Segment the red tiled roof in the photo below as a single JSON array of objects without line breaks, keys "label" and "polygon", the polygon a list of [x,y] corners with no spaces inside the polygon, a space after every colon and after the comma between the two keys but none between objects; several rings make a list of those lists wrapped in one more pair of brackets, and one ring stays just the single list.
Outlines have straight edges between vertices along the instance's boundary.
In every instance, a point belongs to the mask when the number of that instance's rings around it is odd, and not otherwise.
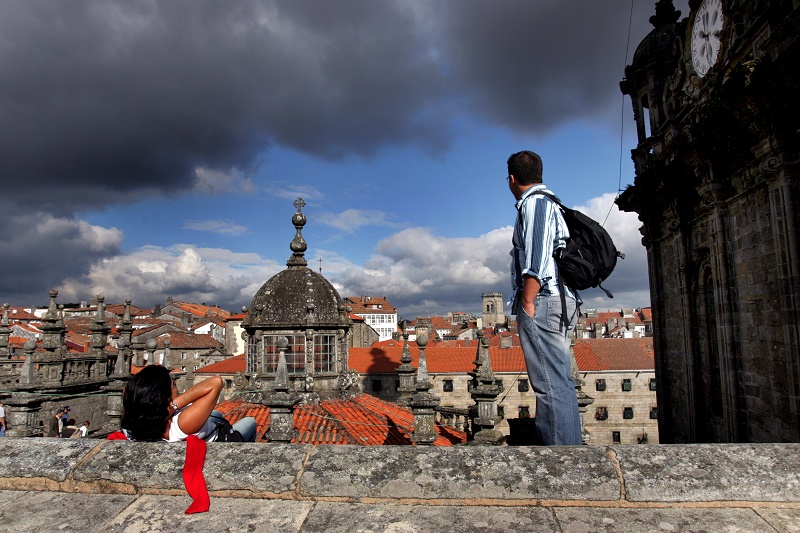
[{"label": "red tiled roof", "polygon": [[[583,339],[576,341],[575,352],[579,370],[584,371],[617,370],[654,370],[653,338],[634,338],[632,339]],[[403,342],[388,340],[366,348],[353,347],[349,349],[349,367],[362,374],[395,372],[400,363]],[[437,344],[426,348],[426,360],[429,373],[464,373],[473,371],[478,347],[441,347]],[[489,353],[494,372],[518,372],[525,371],[524,356],[521,347],[501,348],[497,346],[490,346]],[[244,355],[239,355],[199,369],[197,373],[222,373],[231,374],[245,371]],[[417,367],[419,359],[419,349],[415,343],[409,343],[412,365]]]},{"label": "red tiled roof", "polygon": [[199,304],[172,301],[169,305],[171,305],[189,313],[200,317],[213,316],[217,316],[225,318],[230,317],[231,313],[216,306],[210,306]]},{"label": "red tiled roof", "polygon": [[14,324],[14,327],[33,333],[42,334],[42,330],[36,327],[42,324],[21,323],[17,323],[19,324]]},{"label": "red tiled roof", "polygon": [[353,313],[364,314],[376,313],[389,314],[396,312],[396,308],[390,304],[385,297],[357,296],[345,297],[345,305],[350,305]]},{"label": "red tiled roof", "polygon": [[577,341],[574,350],[578,367],[582,371],[627,370],[654,370],[653,338],[644,338],[614,339],[584,339]]},{"label": "red tiled roof", "polygon": [[[107,313],[111,313],[121,317],[123,316],[125,311],[124,304],[109,304],[105,306],[105,310]],[[137,316],[148,315],[151,311],[147,309],[139,308],[131,304],[130,309],[130,314],[132,317]]]},{"label": "red tiled roof", "polygon": [[23,349],[25,344],[29,339],[24,337],[10,336],[9,339],[9,346],[14,348]]},{"label": "red tiled roof", "polygon": [[[477,347],[440,347],[441,342],[427,346],[425,352],[428,371],[432,373],[466,373],[474,370],[474,362],[477,352]],[[361,373],[387,373],[394,372],[400,364],[400,358],[402,354],[402,343],[396,342],[394,346],[359,348],[350,348],[349,367]],[[489,351],[493,372],[517,372],[525,370],[523,353],[521,347],[503,348],[489,346]],[[409,346],[412,359],[412,365],[417,367],[419,358],[419,350],[416,344],[410,342]]]},{"label": "red tiled roof", "polygon": [[[33,314],[28,312],[24,308],[9,306],[9,322],[13,323],[15,321],[36,321],[41,320]],[[5,312],[5,308],[0,305],[0,318],[2,318]]]},{"label": "red tiled roof", "polygon": [[196,374],[200,373],[221,374],[234,374],[238,372],[244,372],[245,368],[245,358],[244,354],[228,357],[226,359],[203,367],[194,372]]},{"label": "red tiled roof", "polygon": [[218,317],[206,317],[192,324],[189,329],[193,331],[197,329],[207,325],[207,324],[212,323],[216,325],[224,328],[226,324],[225,325],[225,320]]},{"label": "red tiled roof", "polygon": [[[298,435],[290,442],[308,444],[347,444],[371,446],[382,445],[410,445],[413,431],[413,415],[410,410],[365,394],[357,394],[347,399],[341,400],[324,400],[317,404],[298,406],[294,409],[294,425]],[[229,400],[215,406],[232,424],[247,416],[255,417],[257,424],[257,441],[262,442],[267,441],[265,434],[269,428],[269,407],[258,404],[249,404],[239,400]],[[438,434],[433,446],[447,446],[466,442],[467,434],[438,424],[435,427]]]}]

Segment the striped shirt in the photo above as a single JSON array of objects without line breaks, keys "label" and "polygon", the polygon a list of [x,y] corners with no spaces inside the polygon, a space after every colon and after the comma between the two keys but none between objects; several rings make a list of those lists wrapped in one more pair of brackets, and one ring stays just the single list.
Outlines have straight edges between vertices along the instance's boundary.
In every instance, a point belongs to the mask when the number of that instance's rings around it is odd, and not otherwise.
[{"label": "striped shirt", "polygon": [[[536,191],[551,192],[542,184],[537,184],[526,190],[515,204],[519,214],[515,224],[512,243],[511,279],[515,302],[523,286],[523,276],[528,275],[538,280],[541,285],[540,295],[559,295],[557,269],[553,255],[554,250],[565,247],[570,234],[558,205],[545,196],[532,194]],[[565,286],[567,296],[575,298],[575,294],[570,288]]]}]

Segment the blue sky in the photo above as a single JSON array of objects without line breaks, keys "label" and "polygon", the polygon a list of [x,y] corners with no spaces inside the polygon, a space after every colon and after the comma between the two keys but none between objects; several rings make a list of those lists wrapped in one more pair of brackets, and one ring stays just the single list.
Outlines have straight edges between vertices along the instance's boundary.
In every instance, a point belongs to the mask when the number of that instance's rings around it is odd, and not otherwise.
[{"label": "blue sky", "polygon": [[[617,295],[614,301],[590,290],[583,295],[588,307],[649,306],[646,263],[635,215],[619,213],[613,203],[621,173],[621,187],[634,181],[629,151],[635,144],[629,101],[623,101],[618,84],[638,42],[649,30],[655,2],[614,0],[514,2],[322,1],[175,2],[77,2],[69,5],[35,1],[0,5],[0,59],[8,72],[0,81],[0,143],[3,190],[0,241],[6,257],[0,266],[0,299],[15,305],[45,304],[49,287],[59,288],[61,302],[85,300],[96,294],[146,307],[170,297],[237,308],[248,304],[256,291],[291,255],[293,200],[305,198],[307,257],[344,295],[386,295],[404,317],[479,309],[482,291],[508,291],[508,252],[515,211],[505,180],[507,155],[528,148],[543,156],[545,181],[564,201],[603,221],[626,257],[605,285]],[[674,3],[687,16],[686,0]]]}]

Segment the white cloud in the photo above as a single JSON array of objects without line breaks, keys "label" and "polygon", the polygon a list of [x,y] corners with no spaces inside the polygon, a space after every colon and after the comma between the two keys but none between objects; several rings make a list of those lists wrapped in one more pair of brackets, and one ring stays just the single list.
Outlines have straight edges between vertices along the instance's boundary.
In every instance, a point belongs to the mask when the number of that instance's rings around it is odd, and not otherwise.
[{"label": "white cloud", "polygon": [[185,229],[231,235],[241,235],[248,232],[248,228],[240,225],[228,220],[206,219],[208,220],[189,220],[185,222],[183,228]]},{"label": "white cloud", "polygon": [[[372,256],[362,265],[355,264],[346,257],[330,251],[318,250],[315,257],[307,256],[310,268],[318,270],[317,259],[322,258],[323,275],[333,283],[342,296],[369,294],[387,296],[404,317],[460,311],[479,312],[481,293],[500,291],[510,300],[509,283],[511,227],[502,227],[475,237],[450,238],[437,235],[429,229],[418,227],[397,232],[377,243]],[[284,264],[264,259],[255,253],[240,253],[220,248],[206,248],[183,244],[165,248],[150,246],[96,262],[87,276],[71,278],[65,282],[62,292],[68,299],[83,299],[103,292],[110,301],[120,301],[126,297],[134,297],[144,307],[170,296],[196,302],[217,303],[232,310],[249,303],[256,292],[271,276],[284,268]],[[640,242],[636,215],[621,212],[614,206],[605,225],[617,245],[627,255],[604,285],[616,295],[612,301],[598,290],[583,291],[584,307],[593,307],[601,310],[650,305],[645,251]],[[607,194],[590,200],[579,209],[602,223],[613,203],[614,194]],[[112,239],[114,233],[95,228],[90,231],[87,224],[83,235],[100,235],[99,240]],[[361,213],[352,220],[361,220]]]},{"label": "white cloud", "polygon": [[472,238],[448,238],[435,235],[425,228],[412,228],[401,231],[379,242],[375,253],[364,265],[344,269],[335,279],[343,295],[372,294],[388,295],[392,303],[400,307],[400,313],[407,317],[419,314],[440,313],[455,309],[479,308],[481,292],[499,290],[508,280],[509,251],[512,228],[506,227]]},{"label": "white cloud", "polygon": [[86,276],[67,279],[61,286],[61,294],[68,299],[83,299],[96,294],[105,294],[108,301],[120,301],[128,297],[133,298],[136,305],[147,307],[170,296],[188,301],[214,303],[235,311],[242,305],[248,305],[260,286],[284,266],[273,261],[262,259],[256,254],[244,254],[216,248],[203,248],[186,245],[177,245],[167,248],[146,246],[127,254],[96,262]]},{"label": "white cloud", "polygon": [[[510,299],[509,265],[512,227],[503,227],[474,238],[449,238],[438,236],[424,228],[412,228],[401,231],[379,242],[372,257],[363,266],[343,265],[335,271],[330,267],[332,278],[343,295],[377,294],[389,296],[391,302],[399,307],[402,315],[407,317],[458,310],[479,311],[481,292],[502,291],[506,300]],[[576,208],[602,223],[608,214],[605,226],[618,249],[626,254],[626,259],[618,261],[616,270],[603,285],[616,296],[610,300],[598,288],[581,292],[585,307],[603,309],[649,306],[646,256],[638,229],[640,225],[635,214],[620,212],[613,202],[615,194],[606,194]]]},{"label": "white cloud", "polygon": [[366,226],[380,226],[397,227],[398,224],[390,222],[385,213],[377,210],[366,210],[348,209],[339,213],[324,212],[320,214],[319,219],[323,224],[330,226],[349,234],[353,234],[359,229]]}]

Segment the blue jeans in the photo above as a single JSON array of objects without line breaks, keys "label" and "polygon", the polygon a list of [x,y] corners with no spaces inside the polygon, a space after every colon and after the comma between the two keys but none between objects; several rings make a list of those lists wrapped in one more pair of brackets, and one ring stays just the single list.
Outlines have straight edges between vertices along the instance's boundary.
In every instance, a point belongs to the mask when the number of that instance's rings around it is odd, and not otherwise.
[{"label": "blue jeans", "polygon": [[536,396],[535,428],[539,443],[543,445],[582,445],[581,427],[576,392],[571,372],[570,339],[577,318],[576,301],[568,296],[566,300],[568,318],[565,325],[561,323],[562,311],[561,297],[540,295],[534,300],[535,316],[531,317],[519,306],[517,317],[519,334],[530,382]]},{"label": "blue jeans", "polygon": [[[254,442],[256,434],[257,426],[256,420],[252,417],[245,417],[232,425],[232,428],[243,436],[245,442]],[[220,418],[224,418],[223,414],[217,410],[213,410],[210,416],[215,416]]]}]

